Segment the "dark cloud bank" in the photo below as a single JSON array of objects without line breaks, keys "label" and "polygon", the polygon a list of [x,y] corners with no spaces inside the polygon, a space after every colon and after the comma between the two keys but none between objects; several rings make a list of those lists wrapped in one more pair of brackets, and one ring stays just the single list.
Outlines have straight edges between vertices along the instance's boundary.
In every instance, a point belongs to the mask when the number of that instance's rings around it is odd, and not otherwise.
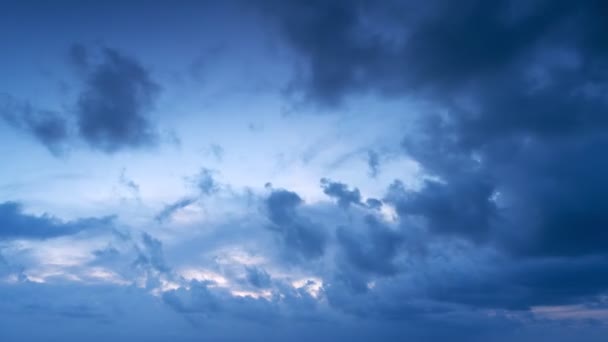
[{"label": "dark cloud bank", "polygon": [[[420,191],[407,190],[398,181],[390,187],[386,200],[394,205],[403,223],[415,219],[436,239],[467,241],[478,248],[496,248],[508,261],[507,267],[483,279],[468,279],[464,273],[452,295],[441,291],[441,298],[478,306],[522,306],[563,303],[595,298],[607,289],[608,208],[604,199],[608,192],[607,163],[603,153],[608,147],[608,104],[606,100],[608,81],[608,45],[602,40],[608,29],[603,13],[608,9],[603,1],[534,1],[463,2],[433,1],[423,3],[348,1],[319,2],[291,1],[265,7],[265,14],[274,19],[282,35],[307,66],[293,85],[309,100],[322,105],[338,106],[351,95],[370,92],[389,97],[400,96],[426,102],[424,112],[411,117],[417,122],[416,130],[403,139],[403,152],[414,158],[433,179],[425,181]],[[333,185],[324,187],[327,194],[338,198],[338,203],[343,206],[360,201],[358,193]],[[575,281],[566,281],[578,271],[582,275]]]}]

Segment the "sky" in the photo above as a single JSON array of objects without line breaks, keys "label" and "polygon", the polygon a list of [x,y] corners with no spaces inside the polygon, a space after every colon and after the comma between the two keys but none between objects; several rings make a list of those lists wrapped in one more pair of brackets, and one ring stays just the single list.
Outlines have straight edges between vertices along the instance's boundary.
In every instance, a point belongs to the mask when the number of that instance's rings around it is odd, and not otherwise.
[{"label": "sky", "polygon": [[605,341],[608,331],[608,150],[608,3],[604,1],[361,0],[85,1],[0,0],[0,323],[0,341],[340,341]]}]

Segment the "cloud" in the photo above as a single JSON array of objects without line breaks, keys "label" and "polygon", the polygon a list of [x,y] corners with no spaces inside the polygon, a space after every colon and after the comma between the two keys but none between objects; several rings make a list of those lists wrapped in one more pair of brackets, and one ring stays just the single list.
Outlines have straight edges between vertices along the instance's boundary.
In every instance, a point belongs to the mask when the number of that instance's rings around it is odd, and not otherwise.
[{"label": "cloud", "polygon": [[154,146],[158,140],[158,134],[150,118],[149,114],[160,91],[160,86],[153,81],[148,71],[135,60],[126,56],[114,49],[106,48],[101,52],[101,61],[96,64],[92,64],[88,50],[82,46],[76,45],[71,49],[70,58],[72,64],[83,77],[84,86],[78,98],[76,113],[76,121],[79,134],[89,146],[107,153],[111,153],[128,148],[136,148]]},{"label": "cloud", "polygon": [[195,181],[197,186],[201,193],[201,195],[210,195],[216,193],[219,189],[219,185],[213,177],[214,171],[206,168],[202,168],[200,172],[196,177]]},{"label": "cloud", "polygon": [[71,65],[83,82],[74,110],[70,113],[38,108],[27,101],[20,101],[7,94],[0,94],[0,117],[10,125],[32,136],[56,155],[63,154],[76,137],[84,140],[91,148],[108,153],[113,153],[124,149],[152,147],[158,143],[159,135],[150,115],[161,88],[151,77],[149,71],[133,58],[129,57],[114,49],[104,48],[98,57],[83,45],[75,44],[69,51],[68,57]]},{"label": "cloud", "polygon": [[255,287],[259,288],[263,288],[268,287],[271,283],[271,278],[269,274],[265,271],[256,267],[247,267],[246,269],[247,281]]},{"label": "cloud", "polygon": [[162,247],[161,241],[153,237],[149,233],[144,233],[142,236],[143,247],[140,251],[138,259],[136,263],[140,265],[149,265],[154,269],[160,272],[168,272],[170,269],[165,262]]},{"label": "cloud", "polygon": [[[55,329],[86,329],[86,333],[63,331],[75,340],[198,340],[203,332],[208,340],[398,340],[535,341],[542,339],[570,341],[605,340],[605,323],[574,315],[557,321],[538,315],[539,305],[555,311],[564,305],[576,305],[590,311],[606,307],[608,247],[608,163],[604,157],[608,144],[606,89],[608,85],[605,7],[601,2],[507,1],[419,2],[401,1],[298,1],[255,2],[272,20],[280,36],[292,47],[301,68],[290,84],[290,92],[320,106],[338,106],[362,94],[413,101],[402,114],[409,125],[400,148],[419,165],[422,177],[414,188],[396,179],[378,199],[361,197],[369,184],[347,184],[322,178],[321,189],[332,201],[306,202],[297,192],[266,186],[267,194],[247,193],[248,208],[189,225],[187,229],[129,227],[146,232],[115,247],[107,241],[88,241],[95,260],[81,267],[126,263],[127,287],[93,287],[71,266],[48,265],[48,284],[37,284],[8,270],[0,279],[0,315],[10,340],[63,340]],[[150,114],[160,89],[140,63],[108,48],[96,56],[80,45],[71,50],[72,66],[85,83],[76,106],[74,133],[95,149],[108,153],[154,145],[159,137]],[[77,234],[106,221],[102,218],[62,221],[47,214],[37,216],[25,213],[18,203],[0,203],[0,237],[6,264],[14,258],[27,261],[27,252],[11,239],[40,239]],[[43,111],[33,110],[28,118],[26,104],[18,103],[3,120],[51,146],[62,146],[70,130],[44,128]],[[192,180],[192,193],[163,208],[155,218],[163,223],[177,211],[228,188],[217,181],[215,171],[203,168]],[[371,150],[366,161],[370,176],[375,177],[380,169],[379,156]],[[180,273],[182,267],[201,271],[191,279]],[[59,271],[74,274],[70,280],[52,276]],[[122,183],[136,192],[136,184],[121,176]],[[246,202],[233,193],[230,205]],[[63,122],[54,113],[49,122]]]},{"label": "cloud", "polygon": [[479,179],[458,179],[459,183],[455,181],[448,184],[428,180],[424,182],[422,189],[415,191],[405,191],[401,183],[394,183],[391,187],[388,199],[395,207],[400,216],[415,216],[425,218],[428,229],[435,233],[442,234],[449,234],[469,238],[474,241],[482,241],[486,239],[493,223],[499,219],[499,210],[492,198],[494,191],[491,184],[486,183]]},{"label": "cloud", "polygon": [[303,204],[303,200],[295,193],[287,190],[279,189],[272,191],[265,201],[268,217],[271,222],[270,230],[276,232],[280,237],[287,248],[287,252],[298,257],[311,258],[318,258],[324,254],[327,238],[323,228],[312,222],[306,218],[298,214],[297,210],[299,206]]},{"label": "cloud", "polygon": [[210,155],[214,158],[216,162],[222,162],[223,159],[225,154],[225,150],[224,149],[221,145],[217,144],[210,144],[208,148],[206,149],[205,150],[205,154]]},{"label": "cloud", "polygon": [[[584,277],[577,283],[556,290],[552,299],[520,285],[535,276],[526,272],[527,265],[534,265],[535,275],[550,275],[556,266],[550,260],[585,272],[592,267],[585,260],[606,257],[608,216],[603,194],[608,193],[607,166],[601,152],[608,147],[608,103],[604,100],[608,83],[608,50],[601,40],[608,27],[601,14],[606,8],[601,2],[587,1],[573,3],[500,1],[491,5],[483,1],[471,0],[456,4],[446,1],[432,1],[422,6],[405,1],[394,1],[380,5],[373,2],[292,2],[260,7],[274,22],[279,33],[305,66],[292,83],[291,90],[302,94],[307,101],[324,106],[338,106],[353,96],[365,94],[412,99],[421,105],[407,110],[415,127],[403,137],[403,151],[419,164],[425,175],[421,189],[408,189],[396,182],[389,190],[385,201],[395,206],[401,225],[423,230],[430,244],[474,243],[475,248],[496,250],[508,264],[493,277],[502,281],[499,285],[490,277],[474,278],[477,268],[463,269],[460,276],[471,280],[462,287],[489,289],[486,301],[501,306],[510,300],[515,303],[563,302],[574,299],[569,295],[580,290],[592,301],[608,289],[602,281]],[[325,189],[345,205],[359,202],[357,194],[335,184]],[[452,288],[449,295],[475,296]]]},{"label": "cloud", "polygon": [[513,310],[528,310],[534,306],[542,305],[551,306],[585,302],[604,293],[608,283],[608,279],[603,275],[606,271],[606,257],[587,257],[578,259],[537,259],[523,260],[516,262],[499,262],[500,268],[488,268],[483,272],[474,276],[462,274],[451,276],[443,282],[438,282],[433,285],[429,284],[428,290],[432,298],[446,302],[455,302],[483,308],[501,308]]},{"label": "cloud", "polygon": [[11,126],[26,133],[31,135],[48,149],[52,153],[56,155],[62,154],[65,150],[65,145],[69,137],[68,122],[65,117],[56,112],[37,108],[33,106],[28,102],[20,101],[6,94],[0,94],[0,117]]},{"label": "cloud", "polygon": [[367,161],[369,169],[369,174],[372,178],[376,178],[380,170],[379,169],[380,166],[379,155],[378,153],[372,150],[368,151],[368,157]]},{"label": "cloud", "polygon": [[368,208],[376,210],[380,210],[383,204],[382,201],[375,198],[369,198],[366,200],[366,204]]},{"label": "cloud", "polygon": [[126,176],[126,168],[122,168],[120,173],[119,180],[120,184],[126,187],[132,194],[135,198],[139,199],[140,197],[140,186],[134,181]]},{"label": "cloud", "polygon": [[482,86],[481,82],[498,82],[496,77],[524,67],[526,62],[532,67],[538,53],[550,47],[559,46],[578,49],[591,66],[602,66],[601,57],[607,53],[600,39],[605,26],[600,14],[603,5],[592,1],[557,5],[548,1],[540,1],[533,4],[505,1],[501,1],[495,6],[489,6],[482,1],[469,0],[457,6],[446,1],[431,1],[422,6],[408,1],[396,1],[380,4],[369,1],[359,1],[354,4],[348,1],[314,2],[305,1],[275,2],[271,5],[260,5],[259,9],[273,20],[283,38],[298,54],[306,68],[291,86],[303,92],[307,99],[323,104],[337,105],[349,94],[368,91],[401,96],[413,91],[453,92],[471,86]]},{"label": "cloud", "polygon": [[398,253],[404,238],[399,232],[391,230],[372,215],[367,215],[364,219],[367,229],[364,235],[358,235],[352,231],[349,227],[340,227],[337,231],[337,235],[338,243],[342,248],[348,260],[353,266],[362,271],[374,274],[387,275],[391,275],[397,272],[395,265],[392,263],[393,259]]},{"label": "cloud", "polygon": [[164,207],[154,218],[159,222],[163,222],[170,218],[174,213],[190,205],[191,205],[198,200],[195,198],[186,197],[178,200],[175,202],[164,206]]},{"label": "cloud", "polygon": [[169,219],[174,213],[195,203],[205,197],[213,195],[219,192],[221,188],[221,184],[217,182],[213,175],[217,172],[206,168],[201,168],[200,172],[196,175],[189,179],[190,185],[194,187],[197,193],[194,195],[182,198],[165,206],[154,218],[159,222],[163,222]]},{"label": "cloud", "polygon": [[329,196],[337,199],[337,202],[340,207],[347,209],[351,205],[362,205],[360,191],[356,188],[352,190],[349,190],[347,185],[342,183],[332,181],[323,177],[320,182],[324,193]]},{"label": "cloud", "polygon": [[22,204],[14,202],[5,202],[0,205],[0,221],[3,225],[0,229],[0,239],[46,239],[76,234],[82,231],[97,229],[110,226],[115,217],[110,216],[99,218],[86,218],[65,222],[48,214],[44,214],[40,216],[31,215],[23,212]]}]

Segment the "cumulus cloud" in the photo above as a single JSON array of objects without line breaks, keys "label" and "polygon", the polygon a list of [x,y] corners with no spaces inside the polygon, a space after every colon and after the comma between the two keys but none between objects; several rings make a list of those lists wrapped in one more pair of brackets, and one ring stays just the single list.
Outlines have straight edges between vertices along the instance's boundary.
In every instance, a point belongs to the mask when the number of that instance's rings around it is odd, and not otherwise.
[{"label": "cumulus cloud", "polygon": [[436,181],[425,181],[422,189],[415,191],[406,191],[401,183],[397,182],[391,186],[388,197],[396,209],[398,214],[402,216],[415,216],[424,218],[427,222],[428,229],[439,234],[449,234],[469,238],[474,241],[481,241],[486,238],[493,223],[499,219],[499,210],[492,198],[494,191],[491,186],[478,179],[471,180],[467,179],[458,179],[460,183],[452,182],[446,185]]},{"label": "cumulus cloud", "polygon": [[388,275],[396,273],[395,265],[391,263],[396,256],[403,241],[403,236],[398,231],[394,231],[382,223],[372,215],[367,215],[364,219],[367,229],[364,236],[359,236],[347,227],[340,227],[337,231],[337,236],[338,242],[343,249],[349,262],[362,271],[383,275],[384,274]]},{"label": "cumulus cloud", "polygon": [[327,237],[323,227],[298,214],[298,207],[304,203],[298,194],[287,190],[280,189],[273,190],[265,201],[268,217],[271,223],[269,227],[272,231],[276,232],[287,248],[287,252],[298,257],[315,258],[322,256],[325,250],[326,242]]}]

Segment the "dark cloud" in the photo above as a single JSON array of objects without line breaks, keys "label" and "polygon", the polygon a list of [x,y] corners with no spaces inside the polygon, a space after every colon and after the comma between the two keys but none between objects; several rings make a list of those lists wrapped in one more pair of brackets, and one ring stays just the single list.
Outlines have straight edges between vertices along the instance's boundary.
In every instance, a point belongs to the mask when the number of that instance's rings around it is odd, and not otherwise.
[{"label": "dark cloud", "polygon": [[301,1],[277,2],[263,3],[262,8],[276,19],[283,35],[294,48],[303,55],[306,63],[306,69],[302,71],[299,77],[293,81],[290,91],[303,90],[305,98],[319,101],[324,104],[333,105],[338,104],[343,97],[343,93],[357,88],[368,76],[369,65],[374,65],[382,61],[384,49],[381,42],[368,35],[362,36],[355,31],[358,24],[358,15],[362,10],[360,1],[353,3],[345,1],[334,1],[330,2],[316,1],[311,2]]},{"label": "dark cloud", "polygon": [[67,120],[57,112],[35,108],[30,103],[19,101],[8,95],[4,94],[0,94],[0,117],[10,125],[31,135],[56,155],[62,154],[65,150],[66,141],[69,137],[68,126]]},{"label": "dark cloud", "polygon": [[518,262],[499,262],[495,264],[499,267],[475,274],[455,274],[440,282],[429,284],[428,289],[430,296],[438,300],[459,303],[477,307],[510,309],[511,310],[529,310],[532,306],[555,305],[566,305],[592,302],[596,296],[604,294],[608,285],[606,257],[589,257],[572,259],[536,259],[522,260]]},{"label": "dark cloud", "polygon": [[268,217],[272,224],[269,228],[278,234],[285,245],[287,249],[287,253],[300,257],[311,258],[316,258],[324,255],[327,237],[323,227],[319,226],[303,216],[298,214],[298,207],[302,205],[304,201],[295,193],[287,190],[279,189],[271,192],[265,203]]},{"label": "dark cloud", "polygon": [[362,205],[360,191],[356,188],[350,191],[347,185],[339,182],[334,182],[326,178],[322,178],[320,182],[324,193],[329,196],[336,199],[339,206],[346,209],[351,205]]},{"label": "dark cloud", "polygon": [[52,110],[38,108],[25,101],[19,101],[6,94],[0,95],[0,117],[12,126],[31,135],[56,155],[62,154],[73,136],[81,137],[91,148],[111,153],[130,148],[138,148],[154,146],[158,143],[159,135],[149,115],[155,103],[161,88],[151,77],[148,71],[134,59],[129,57],[114,49],[105,48],[98,57],[82,45],[76,44],[68,52],[70,62],[83,82],[83,88],[80,92],[74,111],[74,120],[68,115]]},{"label": "dark cloud", "polygon": [[82,231],[91,230],[111,226],[114,216],[99,218],[86,218],[73,221],[63,221],[48,214],[44,214],[39,216],[24,213],[21,204],[14,202],[5,202],[0,205],[0,222],[2,223],[0,229],[0,239],[46,239],[68,235],[76,234]]},{"label": "dark cloud", "polygon": [[399,182],[393,184],[389,191],[388,200],[394,204],[398,214],[402,216],[415,216],[425,218],[428,229],[435,233],[462,236],[479,242],[485,240],[489,234],[492,224],[499,218],[499,211],[493,199],[494,190],[491,184],[479,179],[467,179],[461,178],[447,184],[429,180],[425,181],[422,189],[415,191],[405,191]]},{"label": "dark cloud", "polygon": [[90,147],[109,153],[128,148],[137,148],[156,145],[158,138],[158,134],[149,116],[149,112],[152,108],[160,90],[160,86],[153,81],[148,71],[135,60],[126,56],[114,49],[104,48],[101,54],[101,61],[95,64],[90,61],[88,50],[81,46],[74,46],[70,52],[71,61],[82,76],[84,81],[84,88],[80,94],[77,105],[76,119],[79,135],[87,142]]},{"label": "dark cloud", "polygon": [[594,68],[601,65],[607,50],[598,38],[607,30],[601,14],[605,8],[601,1],[564,2],[540,1],[532,3],[520,1],[500,1],[491,6],[480,0],[469,0],[455,5],[447,1],[429,1],[423,5],[405,0],[385,2],[381,4],[370,1],[331,1],[299,1],[281,2],[260,6],[265,13],[274,19],[283,37],[301,56],[306,66],[303,75],[292,85],[303,91],[308,99],[327,104],[338,104],[344,96],[353,92],[368,91],[404,95],[413,90],[455,91],[484,82],[496,82],[495,76],[522,67],[522,63],[530,63],[538,52],[548,46],[574,47],[586,55],[580,56]]},{"label": "dark cloud", "polygon": [[398,253],[404,237],[398,232],[392,230],[373,216],[368,215],[364,218],[367,229],[364,235],[359,235],[351,230],[347,227],[340,227],[337,231],[337,239],[345,254],[348,261],[358,269],[373,274],[388,275],[395,274],[397,270],[393,263],[393,259]]},{"label": "dark cloud", "polygon": [[[596,299],[608,289],[601,276],[592,277],[585,274],[603,274],[601,263],[608,248],[608,210],[603,199],[608,190],[606,178],[608,167],[602,152],[608,148],[608,47],[601,39],[608,31],[605,1],[500,1],[490,4],[484,1],[470,0],[464,2],[432,1],[423,4],[407,1],[372,2],[368,1],[291,1],[260,7],[274,20],[281,35],[297,54],[305,67],[290,86],[307,100],[322,105],[336,106],[351,95],[365,93],[411,98],[431,105],[407,110],[415,126],[403,140],[404,152],[417,161],[428,177],[419,189],[408,189],[396,182],[389,190],[386,201],[394,205],[404,227],[424,227],[430,241],[447,244],[456,238],[474,242],[476,247],[495,249],[505,257],[505,265],[494,274],[479,278],[471,276],[479,269],[463,269],[459,276],[467,282],[439,280],[462,287],[446,287],[441,296],[476,306],[521,307]],[[325,185],[325,191],[344,205],[360,202],[360,195],[342,185]],[[360,254],[359,239],[349,240],[341,229],[343,244],[350,246],[352,257]],[[556,271],[561,268],[564,275],[580,270],[580,281],[568,282]]]}]

